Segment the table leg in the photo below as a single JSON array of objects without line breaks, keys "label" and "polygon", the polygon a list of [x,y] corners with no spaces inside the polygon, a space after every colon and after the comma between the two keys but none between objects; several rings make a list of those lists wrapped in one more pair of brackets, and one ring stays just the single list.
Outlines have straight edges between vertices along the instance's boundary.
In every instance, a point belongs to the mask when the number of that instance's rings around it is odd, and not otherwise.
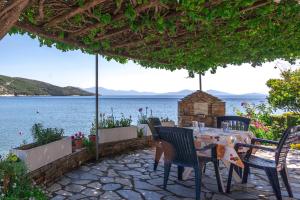
[{"label": "table leg", "polygon": [[184,169],[183,176],[183,180],[187,180],[191,173],[193,169],[194,168],[186,167]]},{"label": "table leg", "polygon": [[[241,177],[237,174],[235,170],[233,170],[233,178],[234,178],[236,182],[241,183],[242,181]],[[225,160],[222,160],[222,161],[227,169],[229,170],[230,166],[231,163]]]}]

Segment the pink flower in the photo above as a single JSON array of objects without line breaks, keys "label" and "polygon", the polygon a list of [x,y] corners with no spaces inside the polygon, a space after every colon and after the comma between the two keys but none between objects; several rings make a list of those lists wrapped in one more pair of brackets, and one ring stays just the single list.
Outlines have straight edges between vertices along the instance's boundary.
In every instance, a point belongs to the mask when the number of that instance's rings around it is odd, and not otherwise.
[{"label": "pink flower", "polygon": [[79,136],[77,135],[79,134],[75,133],[75,137]]},{"label": "pink flower", "polygon": [[78,134],[80,136],[83,134],[79,131]]},{"label": "pink flower", "polygon": [[71,139],[74,140],[76,138],[73,136],[71,136]]}]

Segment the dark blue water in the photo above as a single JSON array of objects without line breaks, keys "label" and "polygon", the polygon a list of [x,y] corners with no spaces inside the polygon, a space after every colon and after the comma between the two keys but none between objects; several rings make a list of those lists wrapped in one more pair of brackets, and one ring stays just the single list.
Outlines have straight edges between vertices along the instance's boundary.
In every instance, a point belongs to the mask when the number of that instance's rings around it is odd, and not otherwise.
[{"label": "dark blue water", "polygon": [[[88,135],[94,116],[95,118],[95,101],[94,97],[0,97],[0,154],[6,153],[10,148],[15,147],[21,144],[23,140],[30,142],[31,138],[30,132],[31,126],[35,123],[43,123],[45,127],[57,127],[65,129],[65,135],[70,135],[78,131],[82,131]],[[104,97],[100,97],[100,111],[107,114],[111,113],[113,108],[114,117],[120,117],[122,112],[126,116],[132,116],[133,124],[136,124],[139,113],[138,109],[147,107],[152,110],[153,116],[164,117],[168,117],[176,122],[177,122],[177,103],[180,97],[176,97],[172,98],[168,97],[154,97],[136,96],[134,97],[116,97],[118,98]],[[222,98],[226,103],[226,110],[227,114],[234,114],[234,108],[241,108],[241,102],[248,102],[257,104],[265,101],[265,98],[240,98],[227,96]],[[21,137],[19,132],[23,133]]]}]

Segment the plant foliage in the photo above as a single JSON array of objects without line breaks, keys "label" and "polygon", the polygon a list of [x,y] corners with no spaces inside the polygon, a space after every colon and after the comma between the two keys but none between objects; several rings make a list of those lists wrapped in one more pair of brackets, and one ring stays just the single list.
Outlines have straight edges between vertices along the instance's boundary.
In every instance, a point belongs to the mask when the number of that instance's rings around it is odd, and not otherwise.
[{"label": "plant foliage", "polygon": [[32,199],[39,200],[46,200],[47,198],[45,194],[43,193],[41,189],[33,185],[27,175],[27,171],[24,163],[15,155],[9,154],[6,158],[2,159],[0,157],[0,200],[13,200],[17,199],[28,200]]},{"label": "plant foliage", "polygon": [[43,125],[38,123],[39,124],[34,124],[32,128],[32,134],[34,141],[37,145],[42,145],[46,144],[59,140],[63,137],[64,133],[64,131],[63,129],[53,128],[44,128]]},{"label": "plant foliage", "polygon": [[271,79],[267,82],[267,86],[271,89],[269,93],[268,102],[275,108],[282,109],[293,112],[300,113],[300,69],[298,69],[293,71],[291,70],[282,71],[281,75],[282,79]]},{"label": "plant foliage", "polygon": [[[66,21],[62,21],[54,26],[47,26],[47,22],[56,17],[58,8],[53,6],[53,0],[44,2],[44,17],[41,21],[39,10],[39,6],[34,4],[28,7],[21,16],[17,25],[9,33],[29,34],[33,39],[37,37],[41,45],[52,46],[64,51],[80,49],[84,52],[92,54],[99,52],[109,60],[113,59],[124,64],[129,58],[145,67],[160,68],[171,70],[184,68],[191,72],[204,72],[208,70],[215,72],[218,67],[225,67],[229,64],[239,65],[243,63],[250,63],[254,66],[280,58],[287,61],[292,62],[300,56],[300,4],[295,0],[268,1],[268,2],[245,0],[218,1],[188,0],[162,0],[150,7],[150,1],[138,0],[135,5],[128,2],[123,5],[121,0],[109,1],[112,6],[104,6],[107,2],[96,6],[90,11],[77,14]],[[66,3],[62,3],[60,12],[68,13],[73,7]],[[77,35],[72,34],[83,30],[90,26],[94,27]],[[130,28],[130,31],[125,31],[119,34],[110,35],[126,28]],[[78,1],[78,6],[83,8],[85,1]],[[106,39],[98,39],[104,36]]]}]

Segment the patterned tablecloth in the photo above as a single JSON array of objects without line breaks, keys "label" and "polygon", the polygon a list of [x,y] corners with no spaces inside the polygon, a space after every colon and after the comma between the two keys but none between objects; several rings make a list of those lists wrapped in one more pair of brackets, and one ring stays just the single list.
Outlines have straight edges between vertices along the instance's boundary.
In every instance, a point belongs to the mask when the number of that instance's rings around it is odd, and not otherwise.
[{"label": "patterned tablecloth", "polygon": [[[226,132],[223,131],[223,129],[213,128],[203,128],[200,132],[199,129],[195,130],[194,129],[195,143],[196,148],[200,148],[211,143],[218,144],[217,149],[218,158],[224,162],[231,163],[232,163],[244,169],[244,165],[235,149],[234,150],[234,145],[237,143],[243,143],[250,144],[251,140],[254,136],[255,135],[251,132],[247,131],[242,131],[230,130]],[[243,148],[245,149],[239,149],[239,152],[246,152],[248,148]]]}]

